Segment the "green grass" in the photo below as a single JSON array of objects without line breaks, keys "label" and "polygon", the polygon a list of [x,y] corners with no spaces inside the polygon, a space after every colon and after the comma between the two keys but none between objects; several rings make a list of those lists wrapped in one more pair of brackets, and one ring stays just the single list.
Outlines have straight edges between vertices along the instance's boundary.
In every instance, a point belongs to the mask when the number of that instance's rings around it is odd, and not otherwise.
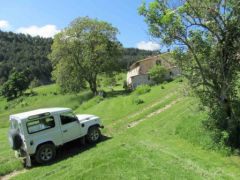
[{"label": "green grass", "polygon": [[[112,137],[107,140],[97,144],[91,148],[86,148],[80,147],[79,153],[73,153],[69,149],[70,156],[48,166],[41,166],[35,167],[24,173],[13,178],[18,179],[124,179],[238,179],[240,176],[239,165],[240,167],[240,158],[237,156],[226,156],[222,149],[215,145],[211,138],[209,133],[202,127],[202,123],[207,117],[206,113],[200,112],[197,106],[198,100],[192,97],[184,97],[182,89],[186,84],[175,81],[164,85],[164,90],[161,85],[152,87],[150,92],[137,96],[145,102],[138,105],[133,103],[134,93],[125,94],[121,91],[113,93],[109,93],[107,97],[103,99],[96,97],[88,101],[78,101],[70,98],[85,96],[80,94],[76,95],[49,95],[49,101],[45,103],[43,93],[51,94],[50,92],[55,91],[56,87],[52,86],[43,87],[38,89],[38,96],[25,98],[25,102],[31,102],[44,106],[57,106],[57,102],[64,106],[69,107],[76,106],[75,111],[81,113],[95,114],[101,117],[106,127],[103,134]],[[1,143],[0,150],[0,174],[5,174],[13,170],[22,168],[18,161],[13,157],[12,152],[8,147],[6,134],[7,130],[5,127],[0,130],[0,137]],[[175,101],[177,102],[161,113],[148,117],[153,112],[165,107]],[[131,128],[127,128],[130,123],[142,119],[146,119],[135,126]],[[17,104],[15,109],[20,111],[21,107]],[[38,104],[31,98],[37,98]],[[1,103],[7,103],[2,100]],[[75,150],[79,148],[74,146]]]},{"label": "green grass", "polygon": [[[44,86],[37,88],[33,90],[38,94],[35,96],[24,96],[9,102],[8,102],[4,99],[0,99],[0,127],[8,127],[8,123],[9,115],[21,112],[39,108],[52,107],[69,107],[73,109],[74,110],[85,101],[92,97],[92,94],[88,91],[83,92],[78,94],[66,94],[64,95],[59,92],[56,85],[47,85],[49,86]],[[8,107],[7,109],[4,107]]]}]

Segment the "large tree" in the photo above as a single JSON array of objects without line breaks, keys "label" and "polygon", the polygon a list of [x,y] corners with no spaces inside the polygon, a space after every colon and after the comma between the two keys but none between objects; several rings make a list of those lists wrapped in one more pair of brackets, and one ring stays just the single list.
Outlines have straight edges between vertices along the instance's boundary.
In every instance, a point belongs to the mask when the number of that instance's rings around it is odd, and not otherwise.
[{"label": "large tree", "polygon": [[29,77],[30,72],[28,69],[23,72],[18,72],[14,69],[13,71],[6,82],[2,85],[1,90],[1,94],[9,100],[13,99],[21,95],[22,95],[23,91],[25,91],[28,87],[31,79]]},{"label": "large tree", "polygon": [[115,70],[117,63],[117,59],[121,53],[121,45],[117,39],[118,30],[110,24],[106,22],[95,19],[91,19],[86,17],[75,19],[70,25],[61,32],[54,37],[54,42],[52,46],[52,53],[50,54],[50,58],[54,67],[54,76],[59,84],[63,87],[68,87],[64,90],[69,90],[78,91],[85,86],[85,82],[87,82],[92,92],[95,94],[97,93],[97,76],[101,73],[107,73]]},{"label": "large tree", "polygon": [[240,4],[240,0],[184,0],[176,3],[176,1],[156,0],[149,4],[143,4],[139,9],[140,14],[144,16],[149,27],[149,31],[152,36],[160,39],[164,44],[171,45],[176,48],[175,53],[186,77],[190,80],[191,85],[202,101],[204,105],[209,107],[210,121],[209,119],[208,127],[215,131],[219,138],[223,133],[227,144],[236,147],[240,147],[240,120],[239,97],[237,93],[237,81],[240,68]]}]

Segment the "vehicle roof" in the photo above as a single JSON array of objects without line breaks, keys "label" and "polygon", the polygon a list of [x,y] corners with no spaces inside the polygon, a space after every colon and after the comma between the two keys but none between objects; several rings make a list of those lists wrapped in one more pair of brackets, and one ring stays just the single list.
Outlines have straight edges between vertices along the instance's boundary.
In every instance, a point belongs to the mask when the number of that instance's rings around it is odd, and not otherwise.
[{"label": "vehicle roof", "polygon": [[27,119],[28,117],[40,114],[48,113],[52,114],[55,113],[59,113],[68,111],[72,111],[71,110],[70,108],[54,107],[56,108],[43,108],[34,110],[21,113],[10,115],[10,122],[13,119],[20,121],[21,120]]}]

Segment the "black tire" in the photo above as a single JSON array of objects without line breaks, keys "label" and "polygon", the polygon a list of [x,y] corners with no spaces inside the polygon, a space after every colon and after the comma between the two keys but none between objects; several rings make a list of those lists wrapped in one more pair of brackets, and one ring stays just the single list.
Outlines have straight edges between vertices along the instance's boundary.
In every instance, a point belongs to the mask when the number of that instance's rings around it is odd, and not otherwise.
[{"label": "black tire", "polygon": [[9,143],[11,147],[13,150],[17,150],[21,148],[19,147],[21,147],[23,142],[19,133],[18,130],[14,129],[10,129],[9,134]]},{"label": "black tire", "polygon": [[44,144],[39,147],[38,148],[36,153],[35,156],[36,161],[41,164],[45,164],[50,162],[55,159],[56,155],[56,149],[54,145],[49,143],[48,144]]},{"label": "black tire", "polygon": [[101,133],[98,127],[96,126],[89,128],[88,133],[86,136],[86,139],[88,143],[92,144],[96,143],[100,140],[101,134]]}]

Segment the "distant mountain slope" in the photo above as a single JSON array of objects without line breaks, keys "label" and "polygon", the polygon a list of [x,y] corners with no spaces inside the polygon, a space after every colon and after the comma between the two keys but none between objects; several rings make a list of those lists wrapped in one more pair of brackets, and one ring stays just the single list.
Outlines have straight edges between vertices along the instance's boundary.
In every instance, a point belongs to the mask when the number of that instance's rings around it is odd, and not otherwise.
[{"label": "distant mountain slope", "polygon": [[[51,75],[52,67],[50,62],[47,56],[51,51],[51,45],[53,40],[50,38],[33,37],[29,35],[18,34],[11,32],[6,32],[0,31],[0,85],[4,83],[8,78],[9,75],[14,68],[18,71],[22,71],[28,68],[30,71],[30,75],[32,79],[36,79],[41,84],[47,84],[51,82]],[[149,56],[155,55],[159,53],[158,51],[150,51],[142,50],[134,48],[124,48],[123,55],[119,60],[118,64],[119,70],[127,70],[132,63],[139,60]]]},{"label": "distant mountain slope", "polygon": [[37,79],[40,84],[46,84],[51,82],[51,75],[52,67],[50,62],[47,57],[51,49],[52,39],[50,38],[32,37],[28,35],[20,34],[16,34],[12,32],[4,32],[0,31],[0,84],[6,81],[9,75],[14,68],[18,71],[22,71],[28,68],[30,71],[30,75],[32,79]]},{"label": "distant mountain slope", "polygon": [[133,64],[135,62],[145,58],[149,56],[151,56],[159,54],[159,51],[152,51],[142,50],[135,48],[125,48],[123,52],[123,54],[122,58],[121,58],[119,63],[122,70],[123,69],[128,70],[132,63]]}]

